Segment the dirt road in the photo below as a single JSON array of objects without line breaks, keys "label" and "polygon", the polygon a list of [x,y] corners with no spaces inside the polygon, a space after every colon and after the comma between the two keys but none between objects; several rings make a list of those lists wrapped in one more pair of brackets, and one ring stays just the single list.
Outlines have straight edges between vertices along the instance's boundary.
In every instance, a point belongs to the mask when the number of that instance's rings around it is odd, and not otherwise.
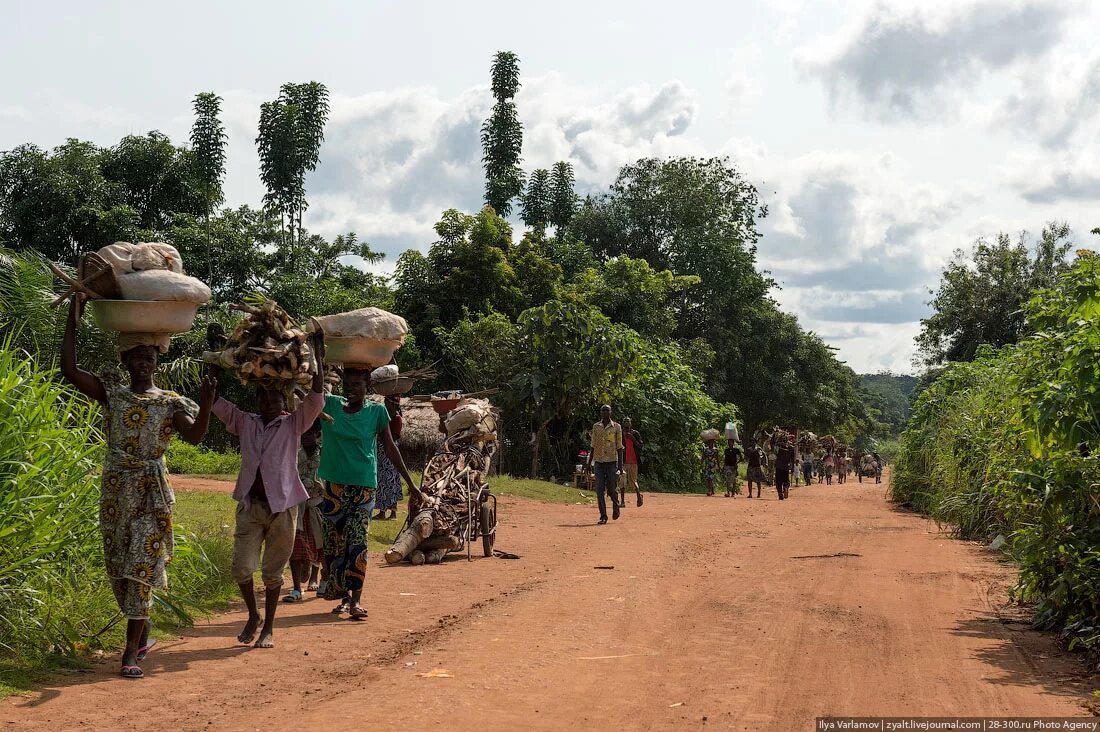
[{"label": "dirt road", "polygon": [[[651,495],[642,509],[629,506],[620,521],[596,527],[594,508],[502,501],[499,547],[522,555],[522,559],[453,560],[440,567],[385,567],[373,559],[366,591],[372,618],[363,624],[337,619],[323,599],[282,608],[274,651],[241,647],[233,639],[244,619],[239,612],[216,617],[176,641],[162,642],[146,662],[147,679],[135,682],[115,678],[117,660],[57,682],[35,699],[15,698],[0,703],[0,729],[314,729],[402,727],[406,729],[683,729],[810,730],[819,715],[1087,715],[1081,704],[1090,689],[1075,661],[1060,655],[1048,637],[1029,631],[1003,607],[1013,571],[979,547],[946,538],[920,517],[893,510],[883,497],[883,485],[850,483],[843,486],[794,488],[791,500]],[[451,677],[422,677],[441,668]]]}]

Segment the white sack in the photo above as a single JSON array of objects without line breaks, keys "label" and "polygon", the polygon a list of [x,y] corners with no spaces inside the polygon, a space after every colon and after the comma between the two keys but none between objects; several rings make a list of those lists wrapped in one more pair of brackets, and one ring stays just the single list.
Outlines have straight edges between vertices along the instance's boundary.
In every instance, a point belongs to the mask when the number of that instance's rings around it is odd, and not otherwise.
[{"label": "white sack", "polygon": [[315,318],[326,335],[340,337],[363,337],[378,340],[404,342],[408,331],[408,326],[404,318],[374,307],[369,307],[353,311],[334,315],[320,316]]},{"label": "white sack", "polygon": [[148,270],[121,275],[117,278],[122,297],[127,300],[160,301],[178,301],[204,304],[211,299],[211,291],[207,285],[195,278],[167,270]]}]

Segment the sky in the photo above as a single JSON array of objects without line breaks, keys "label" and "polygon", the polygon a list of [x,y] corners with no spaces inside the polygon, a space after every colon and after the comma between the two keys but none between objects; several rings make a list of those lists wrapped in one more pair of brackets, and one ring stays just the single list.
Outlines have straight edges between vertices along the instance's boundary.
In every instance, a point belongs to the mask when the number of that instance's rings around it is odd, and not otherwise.
[{"label": "sky", "polygon": [[194,94],[211,90],[222,96],[229,142],[226,203],[258,205],[263,194],[254,143],[260,106],[286,81],[321,81],[330,89],[332,109],[318,169],[307,178],[307,228],[329,236],[353,230],[387,256],[380,269],[387,273],[402,250],[430,247],[439,213],[450,207],[473,211],[482,204],[479,128],[489,109],[488,69],[494,52],[509,49],[520,56],[522,88],[516,100],[525,129],[522,166],[529,171],[565,159],[574,163],[580,193],[605,191],[622,165],[644,156],[726,155],[759,190],[769,208],[757,257],[780,285],[773,295],[859,372],[913,372],[913,341],[943,265],[956,249],[1001,232],[1038,236],[1047,221],[1068,221],[1080,246],[1100,244],[1088,230],[1100,225],[1100,50],[1091,31],[1100,26],[1100,3],[1081,0],[869,2],[758,0],[754,2],[361,2],[7,3],[0,26],[0,59],[5,70],[0,106],[0,151],[28,142],[50,148],[73,136],[105,145],[154,129],[186,142]]}]

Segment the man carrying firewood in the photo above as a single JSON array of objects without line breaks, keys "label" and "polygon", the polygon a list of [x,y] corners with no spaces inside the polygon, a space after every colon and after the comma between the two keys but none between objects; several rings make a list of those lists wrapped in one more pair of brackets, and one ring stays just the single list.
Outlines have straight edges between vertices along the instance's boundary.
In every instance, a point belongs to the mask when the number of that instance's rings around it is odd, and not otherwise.
[{"label": "man carrying firewood", "polygon": [[620,508],[616,487],[623,468],[624,446],[621,426],[612,420],[610,404],[601,406],[601,419],[593,426],[591,436],[591,450],[588,457],[588,466],[595,464],[595,485],[600,516],[598,523],[602,525],[607,523],[606,497],[610,497],[613,508],[612,518],[616,520],[620,517]]}]

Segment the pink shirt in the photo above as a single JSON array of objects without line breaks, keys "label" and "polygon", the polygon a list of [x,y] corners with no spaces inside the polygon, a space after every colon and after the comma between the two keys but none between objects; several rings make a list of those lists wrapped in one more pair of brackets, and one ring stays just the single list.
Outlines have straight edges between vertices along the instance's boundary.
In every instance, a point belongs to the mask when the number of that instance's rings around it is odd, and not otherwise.
[{"label": "pink shirt", "polygon": [[241,468],[232,497],[239,502],[246,501],[258,470],[262,478],[270,509],[274,513],[279,513],[308,499],[308,494],[299,476],[297,465],[297,455],[301,436],[319,416],[324,406],[324,394],[310,392],[296,411],[292,414],[279,416],[265,425],[260,415],[243,411],[225,399],[218,398],[211,411],[225,424],[229,433],[240,436]]}]

